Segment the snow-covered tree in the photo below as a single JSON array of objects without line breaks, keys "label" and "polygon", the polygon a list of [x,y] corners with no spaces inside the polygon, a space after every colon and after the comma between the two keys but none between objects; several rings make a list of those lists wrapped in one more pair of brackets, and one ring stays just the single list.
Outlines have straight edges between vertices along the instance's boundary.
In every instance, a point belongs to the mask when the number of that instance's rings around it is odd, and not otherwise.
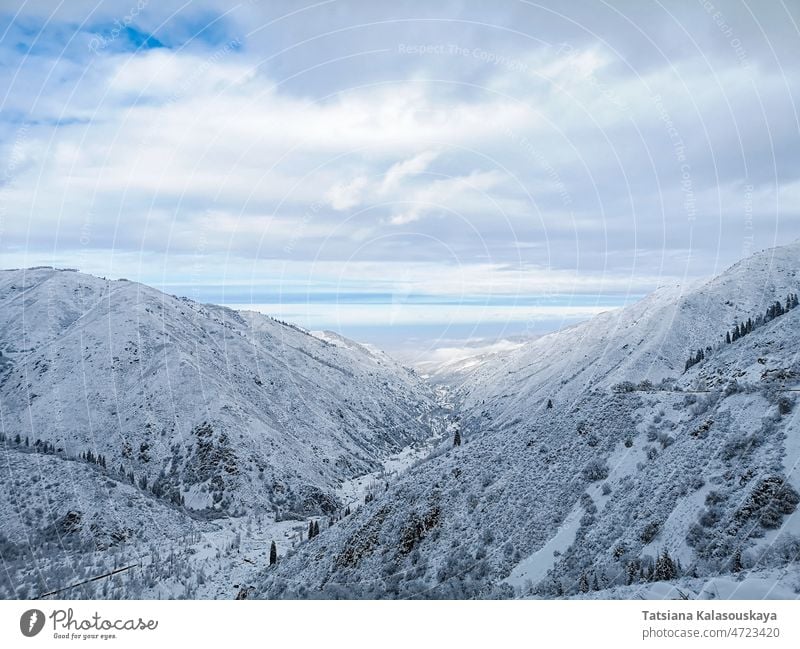
[{"label": "snow-covered tree", "polygon": [[666,581],[674,579],[677,575],[677,570],[675,565],[667,550],[665,548],[656,561],[655,568],[653,576],[653,580],[658,581]]}]

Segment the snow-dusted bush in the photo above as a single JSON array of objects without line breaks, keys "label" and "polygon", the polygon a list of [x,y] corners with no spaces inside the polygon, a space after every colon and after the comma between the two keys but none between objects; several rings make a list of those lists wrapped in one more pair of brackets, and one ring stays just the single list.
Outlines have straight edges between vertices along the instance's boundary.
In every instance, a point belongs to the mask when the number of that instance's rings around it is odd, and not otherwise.
[{"label": "snow-dusted bush", "polygon": [[585,479],[592,481],[597,481],[606,479],[609,474],[609,467],[605,462],[597,459],[593,459],[584,468],[582,473]]},{"label": "snow-dusted bush", "polygon": [[728,461],[735,457],[744,455],[753,445],[754,441],[754,437],[752,435],[740,434],[734,437],[725,443],[720,452],[721,459]]},{"label": "snow-dusted bush", "polygon": [[800,502],[800,494],[781,476],[771,476],[760,481],[752,491],[745,502],[737,511],[735,515],[736,519],[743,522],[756,517],[761,526],[770,529],[779,527],[785,515],[793,513]]},{"label": "snow-dusted bush", "polygon": [[728,397],[743,391],[742,387],[740,385],[736,379],[731,379],[725,387],[724,392],[724,396]]},{"label": "snow-dusted bush", "polygon": [[658,436],[658,440],[660,443],[663,450],[675,443],[675,438],[666,433],[660,433]]},{"label": "snow-dusted bush", "polygon": [[794,406],[794,400],[787,395],[783,395],[778,398],[777,402],[778,410],[779,414],[783,416],[789,414],[792,410]]},{"label": "snow-dusted bush", "polygon": [[716,399],[710,395],[704,395],[696,399],[690,410],[694,416],[699,416],[703,414],[708,411],[711,406],[715,403]]},{"label": "snow-dusted bush", "polygon": [[657,521],[652,521],[647,523],[640,533],[639,536],[640,539],[645,545],[650,543],[657,535],[661,528],[661,524]]},{"label": "snow-dusted bush", "polygon": [[699,490],[704,486],[706,482],[702,475],[696,474],[689,478],[689,484],[692,490]]}]

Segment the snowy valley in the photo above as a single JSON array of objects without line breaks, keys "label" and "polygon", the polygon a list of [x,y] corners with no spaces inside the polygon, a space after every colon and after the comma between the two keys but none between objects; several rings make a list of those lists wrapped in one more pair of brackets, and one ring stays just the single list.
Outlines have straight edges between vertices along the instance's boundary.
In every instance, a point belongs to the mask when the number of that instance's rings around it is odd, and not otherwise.
[{"label": "snowy valley", "polygon": [[[708,282],[660,289],[640,302],[535,340],[431,372],[432,382],[376,351],[333,334],[314,334],[264,316],[173,297],[142,285],[45,268],[0,272],[0,397],[4,448],[0,596],[34,597],[101,577],[59,593],[58,597],[323,598],[800,597],[800,428],[798,424],[800,243],[755,254]],[[269,564],[273,541],[278,560]]]}]

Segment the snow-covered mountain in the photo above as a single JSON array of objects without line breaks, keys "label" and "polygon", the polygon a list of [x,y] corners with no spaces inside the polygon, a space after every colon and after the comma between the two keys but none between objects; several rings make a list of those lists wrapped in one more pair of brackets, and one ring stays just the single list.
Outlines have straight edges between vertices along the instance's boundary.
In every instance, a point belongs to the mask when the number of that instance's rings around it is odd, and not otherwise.
[{"label": "snow-covered mountain", "polygon": [[495,359],[521,347],[535,338],[527,336],[520,336],[489,342],[479,341],[458,347],[447,347],[436,349],[433,354],[434,358],[417,362],[414,367],[431,383],[435,385],[460,385],[473,372],[489,364]]},{"label": "snow-covered mountain", "polygon": [[[799,243],[754,255],[709,282],[660,289],[639,303],[509,349],[450,365],[435,377],[436,389],[380,352],[328,332],[313,334],[263,316],[178,299],[141,285],[45,268],[3,272],[0,278],[0,399],[4,448],[0,596],[36,595],[125,568],[126,572],[63,591],[61,597],[797,597],[800,592],[800,429],[796,399],[800,383]],[[273,541],[279,560],[268,564]]]},{"label": "snow-covered mountain", "polygon": [[0,272],[0,348],[4,362],[0,387],[5,438],[31,448],[52,448],[56,457],[84,459],[104,466],[106,471],[185,509],[229,514],[257,509],[304,515],[336,512],[335,491],[344,481],[379,468],[384,457],[430,435],[428,416],[433,404],[433,391],[411,371],[354,343],[331,344],[300,329],[254,312],[241,312],[171,296],[135,282],[106,280],[71,271],[40,268]]},{"label": "snow-covered mountain", "polygon": [[[540,338],[513,354],[495,355],[466,377],[461,391],[465,398],[465,408],[474,410],[480,401],[494,401],[493,417],[503,417],[506,409],[500,404],[507,404],[507,416],[513,418],[529,410],[528,399],[534,395],[569,402],[589,389],[606,389],[624,380],[650,380],[656,383],[666,377],[675,377],[681,374],[690,352],[723,343],[727,332],[739,321],[763,312],[774,300],[785,300],[787,294],[797,292],[800,285],[800,243],[761,252],[736,264],[714,279],[685,287],[671,286],[662,287],[641,301],[626,308],[604,313],[586,322]],[[526,401],[522,404],[512,397],[516,393]]]},{"label": "snow-covered mountain", "polygon": [[775,594],[798,593],[797,555],[800,548],[800,429],[795,391],[800,387],[800,312],[791,296],[800,292],[800,243],[753,255],[710,281],[687,287],[665,287],[638,303],[537,340],[507,354],[489,356],[457,385],[463,444],[453,448],[449,440],[360,509],[254,578],[257,594],[266,597],[362,597],[665,596],[652,585],[663,581],[692,596],[709,596],[721,574],[732,586],[719,590],[736,597],[738,587],[767,570]]}]

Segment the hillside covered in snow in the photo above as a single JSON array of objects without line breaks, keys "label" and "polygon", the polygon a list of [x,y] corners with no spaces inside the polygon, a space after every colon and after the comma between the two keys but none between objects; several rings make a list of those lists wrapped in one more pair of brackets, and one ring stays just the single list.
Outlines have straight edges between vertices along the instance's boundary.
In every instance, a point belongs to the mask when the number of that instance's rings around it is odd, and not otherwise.
[{"label": "hillside covered in snow", "polygon": [[795,398],[800,384],[800,309],[795,308],[800,287],[800,243],[752,255],[709,282],[661,289],[640,302],[534,341],[508,353],[492,355],[462,376],[454,388],[463,444],[444,443],[357,512],[256,577],[256,594],[265,597],[619,597],[706,596],[715,591],[731,597],[752,595],[752,583],[761,583],[762,596],[798,597],[800,586],[797,558],[800,551],[800,429]]},{"label": "hillside covered in snow", "polygon": [[640,302],[559,332],[431,369],[431,385],[384,354],[330,332],[309,332],[258,314],[199,304],[124,280],[111,281],[46,267],[0,273],[0,395],[3,451],[0,596],[25,598],[64,588],[59,597],[336,598],[670,598],[798,597],[800,593],[800,431],[797,396],[800,385],[800,243],[752,255],[709,282],[660,289]]},{"label": "hillside covered in snow", "polygon": [[380,469],[384,458],[430,438],[434,393],[424,381],[386,356],[341,339],[331,342],[263,315],[196,303],[126,280],[110,281],[66,270],[36,268],[0,272],[0,402],[5,459],[0,477],[3,494],[2,532],[3,559],[25,554],[25,548],[42,540],[104,546],[180,537],[193,522],[246,516],[267,516],[278,522],[334,514],[344,507],[337,494],[345,482]]}]

